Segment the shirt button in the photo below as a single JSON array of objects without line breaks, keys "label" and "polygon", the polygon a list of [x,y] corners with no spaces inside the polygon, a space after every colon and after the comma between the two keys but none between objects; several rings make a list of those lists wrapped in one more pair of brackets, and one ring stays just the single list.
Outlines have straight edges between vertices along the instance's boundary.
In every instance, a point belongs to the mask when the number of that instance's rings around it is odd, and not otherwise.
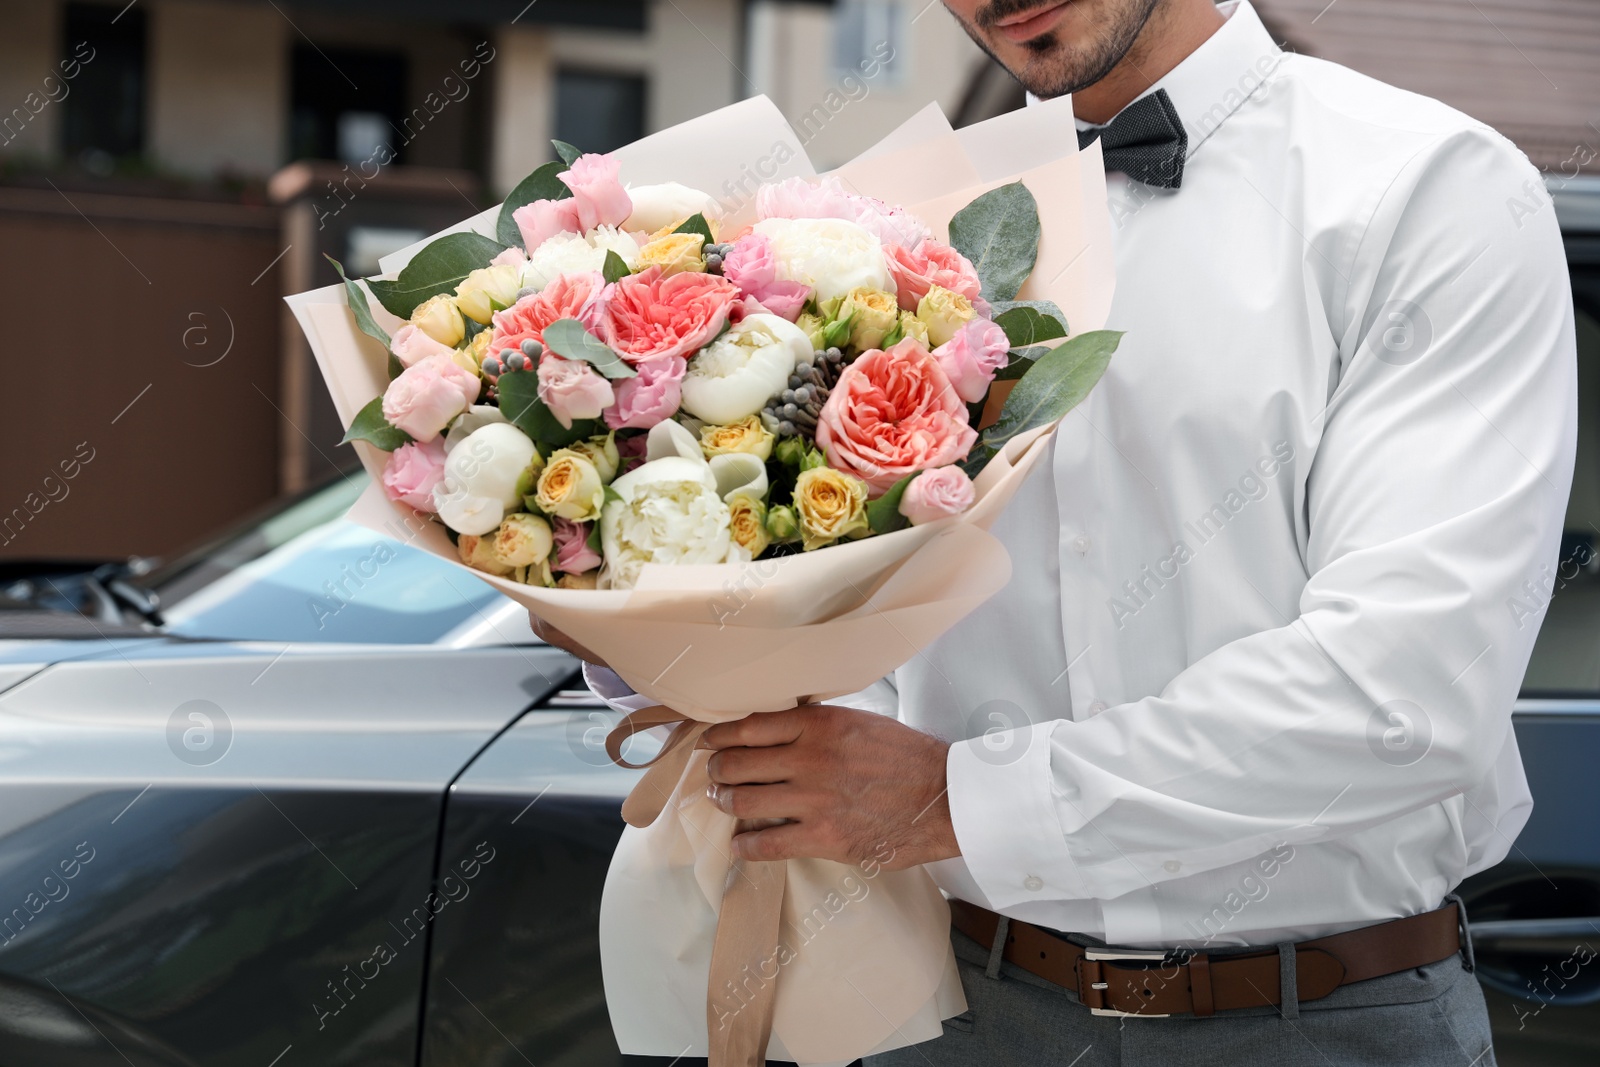
[{"label": "shirt button", "polygon": [[1038,892],[1043,888],[1044,884],[1043,880],[1035,875],[1029,875],[1024,880],[1023,885],[1025,889],[1031,892]]},{"label": "shirt button", "polygon": [[1091,703],[1088,708],[1089,714],[1096,715],[1107,710],[1108,704],[1098,700]]},{"label": "shirt button", "polygon": [[1091,547],[1091,542],[1088,537],[1080,535],[1074,539],[1073,546],[1079,554],[1087,554]]},{"label": "shirt button", "polygon": [[1163,863],[1163,868],[1170,873],[1176,873],[1181,869],[1182,865],[1180,861],[1174,860],[1168,860]]}]

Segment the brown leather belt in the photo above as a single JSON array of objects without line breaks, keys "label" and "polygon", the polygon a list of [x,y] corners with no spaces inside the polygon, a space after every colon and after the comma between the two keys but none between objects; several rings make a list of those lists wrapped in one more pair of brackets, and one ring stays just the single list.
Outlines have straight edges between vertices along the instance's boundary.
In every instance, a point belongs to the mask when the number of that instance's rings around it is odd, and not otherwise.
[{"label": "brown leather belt", "polygon": [[[1184,1013],[1205,1017],[1217,1011],[1276,1005],[1280,1002],[1280,963],[1277,949],[1215,956],[1183,950],[1120,951],[1080,946],[1040,927],[1010,919],[1002,958],[1039,977],[1075,992],[1083,1004],[1097,1014],[1155,1017]],[[1435,910],[1296,944],[1295,949],[1297,1000],[1304,1002],[1324,997],[1340,986],[1439,962],[1461,951],[1456,903]],[[954,898],[950,903],[954,928],[983,945],[992,946],[1000,917],[993,912]]]}]

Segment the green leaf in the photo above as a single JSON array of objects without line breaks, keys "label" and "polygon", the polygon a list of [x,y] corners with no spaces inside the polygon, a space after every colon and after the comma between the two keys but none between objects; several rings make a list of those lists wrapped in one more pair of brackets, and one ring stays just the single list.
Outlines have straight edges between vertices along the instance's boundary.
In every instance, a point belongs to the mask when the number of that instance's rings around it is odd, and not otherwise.
[{"label": "green leaf", "polygon": [[340,443],[344,444],[359,440],[367,441],[380,449],[391,452],[412,441],[410,436],[387,421],[382,413],[382,397],[373,399],[358,412]]},{"label": "green leaf", "polygon": [[565,141],[553,139],[552,144],[564,164],[569,167],[579,157],[584,154],[581,149]]},{"label": "green leaf", "polygon": [[471,231],[446,235],[425,247],[401,271],[396,280],[368,279],[366,283],[386,309],[400,318],[408,319],[416,307],[432,296],[453,291],[470,272],[487,266],[494,257],[504,250],[504,245]]},{"label": "green leaf", "polygon": [[1064,319],[1058,312],[1042,311],[1032,303],[1017,304],[997,313],[994,321],[1004,329],[1012,348],[1020,348],[1067,336],[1068,331]]},{"label": "green leaf", "polygon": [[697,213],[690,217],[675,229],[673,233],[687,233],[700,234],[703,238],[703,245],[711,243],[713,239],[709,225],[703,214]]},{"label": "green leaf", "polygon": [[1101,330],[1080,335],[1034,360],[1008,396],[997,421],[980,434],[979,447],[986,451],[985,460],[1013,436],[1054,422],[1063,417],[1085,397],[1102,376],[1123,335],[1120,331]]},{"label": "green leaf", "polygon": [[463,315],[464,331],[462,343],[457,347],[466,348],[477,334],[492,327],[490,325],[480,324],[468,316]]},{"label": "green leaf", "polygon": [[372,315],[365,291],[354,281],[348,278],[341,263],[325,253],[325,257],[331,263],[343,283],[348,303],[359,329],[364,333],[380,342],[388,353],[387,365],[388,375],[391,382],[405,368],[389,349],[391,338],[376,322]]},{"label": "green leaf", "polygon": [[537,374],[533,371],[511,371],[500,375],[497,382],[499,405],[504,415],[546,452],[567,446],[604,430],[599,420],[575,420],[571,428],[565,428],[537,394]]},{"label": "green leaf", "polygon": [[497,221],[496,234],[501,244],[507,247],[522,245],[522,236],[512,215],[516,209],[538,200],[566,199],[572,195],[571,190],[555,176],[566,168],[565,164],[558,162],[549,162],[538,168],[516,185],[503,202]]},{"label": "green leaf", "polygon": [[982,296],[989,301],[1011,301],[1032,271],[1036,261],[1041,230],[1036,203],[1032,194],[1022,182],[1014,182],[984,193],[954,215],[949,226],[950,243],[974,264],[982,284]]},{"label": "green leaf", "polygon": [[611,284],[632,273],[630,269],[620,255],[612,250],[608,250],[602,268],[603,278],[607,284]]},{"label": "green leaf", "polygon": [[[592,551],[598,554],[603,553],[600,521],[596,520],[592,523],[591,529],[586,539],[586,545]],[[619,500],[621,495],[616,493],[616,491],[607,486],[607,497],[606,502],[610,503],[610,498],[615,494]]]},{"label": "green leaf", "polygon": [[996,373],[994,381],[1015,380],[1021,378],[1031,367],[1033,362],[1050,351],[1049,347],[1038,346],[1022,349],[1014,349],[1008,353],[1008,363]]},{"label": "green leaf", "polygon": [[544,346],[563,358],[586,361],[608,379],[621,379],[635,377],[638,372],[615,352],[588,332],[579,320],[568,318],[553,322],[543,330]]},{"label": "green leaf", "polygon": [[901,500],[908,485],[920,472],[915,472],[900,479],[881,496],[867,504],[866,513],[869,525],[873,533],[881,534],[895,531],[908,525],[909,521],[899,510]]}]

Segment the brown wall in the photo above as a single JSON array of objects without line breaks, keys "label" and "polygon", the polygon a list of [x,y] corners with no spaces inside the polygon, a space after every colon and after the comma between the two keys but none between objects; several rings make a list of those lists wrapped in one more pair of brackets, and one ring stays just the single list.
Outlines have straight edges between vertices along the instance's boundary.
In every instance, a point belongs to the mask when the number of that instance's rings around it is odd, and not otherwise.
[{"label": "brown wall", "polygon": [[[273,208],[44,188],[0,187],[0,465],[0,558],[117,558],[130,554],[162,555],[204,537],[277,493],[280,436],[294,431],[278,415],[281,271],[278,214]],[[75,455],[93,455],[74,469]]]}]

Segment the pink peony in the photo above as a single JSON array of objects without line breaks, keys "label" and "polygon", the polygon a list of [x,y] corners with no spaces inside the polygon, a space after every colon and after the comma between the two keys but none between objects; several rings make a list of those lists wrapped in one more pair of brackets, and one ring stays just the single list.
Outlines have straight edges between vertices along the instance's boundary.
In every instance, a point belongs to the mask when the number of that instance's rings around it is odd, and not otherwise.
[{"label": "pink peony", "polygon": [[1003,328],[991,320],[979,317],[967,321],[945,344],[932,352],[960,398],[970,404],[984,399],[997,371],[1008,364],[1009,341]]},{"label": "pink peony", "polygon": [[777,260],[772,250],[770,237],[751,231],[734,242],[723,261],[723,276],[738,287],[742,295],[760,304],[762,309],[794,322],[813,290],[802,282],[779,280]]},{"label": "pink peony", "polygon": [[556,557],[554,569],[571,574],[581,574],[599,567],[603,558],[587,545],[592,524],[588,522],[575,522],[558,517],[553,520],[553,537]]},{"label": "pink peony", "polygon": [[614,404],[615,398],[612,383],[599,374],[586,361],[568,360],[548,352],[541,359],[537,369],[539,398],[546,404],[563,427],[570,428],[575,420],[599,418],[604,410]]},{"label": "pink peony", "polygon": [[387,496],[392,500],[404,503],[416,510],[431,513],[437,510],[433,496],[433,488],[443,479],[445,456],[443,441],[437,439],[423,444],[413,443],[404,445],[392,452],[382,475],[382,483]]},{"label": "pink peony", "polygon": [[477,399],[481,383],[477,376],[457,364],[450,356],[435,355],[424,358],[406,369],[390,383],[382,399],[382,411],[386,420],[419,442],[430,442]]},{"label": "pink peony", "polygon": [[967,410],[934,356],[916,338],[906,338],[890,349],[865,352],[845,368],[821,409],[815,439],[833,468],[856,475],[868,483],[873,496],[879,496],[901,478],[916,471],[945,466],[964,459],[977,437],[969,423]]},{"label": "pink peony", "polygon": [[794,178],[761,186],[757,191],[756,204],[758,218],[839,218],[855,222],[875,235],[884,244],[917,248],[929,235],[929,230],[919,219],[902,209],[871,197],[848,192],[837,177],[828,177],[815,182]]},{"label": "pink peony", "polygon": [[954,248],[930,237],[914,250],[891,244],[885,247],[886,260],[896,285],[899,307],[915,312],[919,302],[933,284],[964,296],[976,305],[981,299],[981,283],[974,265]]},{"label": "pink peony", "polygon": [[563,233],[585,234],[600,225],[620,226],[632,212],[632,202],[619,179],[620,162],[610,155],[586,154],[575,160],[569,169],[556,175],[574,194],[568,198],[535,201],[515,209],[512,216],[518,227],[526,250],[531,253],[552,236]]},{"label": "pink peony", "polygon": [[592,332],[597,325],[605,283],[599,271],[558,276],[539,292],[519,299],[512,307],[493,313],[494,334],[491,348],[495,353],[507,349],[520,350],[521,343],[528,338],[543,344],[543,329],[561,318],[575,318]]},{"label": "pink peony", "polygon": [[513,246],[505,249],[490,261],[490,266],[515,266],[520,268],[527,263],[527,256],[523,249]]},{"label": "pink peony", "polygon": [[409,367],[427,357],[437,355],[450,356],[454,349],[435,340],[414,324],[406,323],[391,337],[390,350],[404,366]]},{"label": "pink peony", "polygon": [[649,360],[636,364],[637,376],[618,381],[615,389],[616,402],[604,412],[605,423],[612,431],[626,428],[649,429],[677,412],[681,399],[681,384],[688,362],[679,355]]},{"label": "pink peony", "polygon": [[659,267],[651,267],[639,273],[626,276],[608,288],[600,323],[601,335],[608,345],[630,363],[691,355],[720,331],[739,292],[734,284],[719,276],[694,272],[682,272],[663,279]]},{"label": "pink peony", "polygon": [[898,511],[915,526],[965,512],[975,501],[975,488],[970,478],[960,467],[948,466],[924,471],[909,482],[903,494]]}]

